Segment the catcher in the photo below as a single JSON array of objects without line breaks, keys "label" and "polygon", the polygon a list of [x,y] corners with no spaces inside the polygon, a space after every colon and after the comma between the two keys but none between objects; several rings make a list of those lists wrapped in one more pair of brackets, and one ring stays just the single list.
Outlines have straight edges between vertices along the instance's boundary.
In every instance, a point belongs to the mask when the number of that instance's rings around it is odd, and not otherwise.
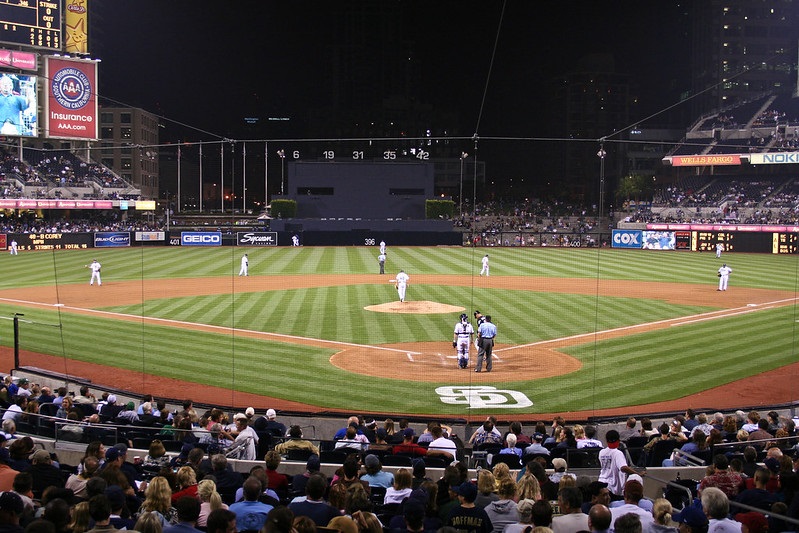
[{"label": "catcher", "polygon": [[466,313],[460,314],[460,321],[455,325],[452,346],[456,349],[458,360],[458,367],[464,369],[468,368],[469,358],[469,351],[472,338],[474,334],[473,326],[469,322]]}]

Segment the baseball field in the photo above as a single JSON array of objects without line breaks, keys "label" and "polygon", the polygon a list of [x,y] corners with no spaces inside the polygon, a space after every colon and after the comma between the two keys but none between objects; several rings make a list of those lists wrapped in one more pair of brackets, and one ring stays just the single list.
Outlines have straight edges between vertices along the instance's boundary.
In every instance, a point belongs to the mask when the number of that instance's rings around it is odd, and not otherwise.
[{"label": "baseball field", "polygon": [[[90,379],[94,385],[239,407],[249,405],[315,413],[333,412],[468,417],[489,413],[529,420],[556,413],[578,416],[650,412],[684,408],[725,409],[775,405],[798,399],[797,294],[799,267],[796,257],[761,254],[727,254],[720,260],[708,253],[601,249],[394,247],[389,243],[386,275],[378,275],[377,247],[184,248],[147,247],[19,253],[0,257],[0,338],[2,371],[9,371],[14,340],[12,315],[19,313],[20,364]],[[498,329],[493,372],[474,373],[476,349],[472,346],[469,370],[458,369],[452,343],[454,326],[463,311],[471,318],[475,308],[491,316]],[[410,276],[406,303],[400,303],[392,279],[401,268]],[[728,291],[718,292],[716,272],[724,261],[733,269]],[[102,265],[103,286],[89,286],[89,264],[95,257]],[[490,253],[491,277],[479,276],[481,257]],[[249,277],[238,276],[242,253],[249,254]]]}]

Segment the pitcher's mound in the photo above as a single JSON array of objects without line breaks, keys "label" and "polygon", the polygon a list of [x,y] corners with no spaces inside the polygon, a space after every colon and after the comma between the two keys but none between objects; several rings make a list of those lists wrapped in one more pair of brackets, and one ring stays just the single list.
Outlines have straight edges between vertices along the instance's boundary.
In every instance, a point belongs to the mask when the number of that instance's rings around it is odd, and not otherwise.
[{"label": "pitcher's mound", "polygon": [[408,301],[404,302],[394,301],[389,303],[367,306],[363,309],[370,311],[389,313],[397,313],[440,314],[460,312],[464,311],[463,307],[427,301]]}]

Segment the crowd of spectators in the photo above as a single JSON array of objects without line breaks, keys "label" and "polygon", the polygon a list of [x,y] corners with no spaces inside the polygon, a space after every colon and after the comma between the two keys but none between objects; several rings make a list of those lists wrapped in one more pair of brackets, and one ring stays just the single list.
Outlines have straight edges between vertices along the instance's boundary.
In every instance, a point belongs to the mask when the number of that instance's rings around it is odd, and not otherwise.
[{"label": "crowd of spectators", "polygon": [[[103,199],[138,198],[126,191],[130,191],[132,186],[109,169],[96,163],[89,163],[68,152],[55,152],[51,153],[27,152],[36,161],[29,164],[20,160],[9,153],[0,150],[2,161],[0,165],[0,183],[5,198],[61,198],[66,190],[72,188],[90,188],[93,192],[83,193],[82,197],[88,199]],[[25,189],[18,186],[17,182],[23,182]],[[73,198],[78,193],[72,193]]]},{"label": "crowd of spectators", "polygon": [[151,221],[141,219],[121,220],[117,212],[109,215],[99,215],[94,218],[80,218],[74,219],[60,218],[51,220],[38,218],[32,214],[24,214],[20,216],[8,218],[0,218],[0,232],[7,233],[67,233],[119,231],[164,231],[166,227],[165,220],[158,219]]},{"label": "crowd of spectators", "polygon": [[[86,385],[74,394],[8,378],[0,386],[0,401],[6,404],[0,438],[0,528],[18,532],[40,521],[57,521],[56,529],[76,533],[122,527],[148,533],[188,533],[192,531],[315,532],[319,526],[347,533],[418,532],[476,524],[472,532],[518,532],[537,526],[557,531],[606,531],[652,532],[685,523],[700,532],[712,520],[729,520],[732,528],[767,524],[769,533],[795,530],[779,517],[799,518],[798,436],[794,420],[773,412],[696,413],[689,409],[653,428],[653,420],[629,418],[622,430],[610,429],[601,438],[595,425],[569,424],[561,417],[538,422],[527,431],[515,420],[504,431],[491,415],[466,439],[459,438],[452,428],[433,420],[417,432],[407,420],[379,422],[352,415],[343,427],[317,444],[304,439],[299,424],[286,429],[272,408],[259,417],[251,407],[231,417],[220,408],[198,411],[189,399],[174,411],[150,395],[123,404],[112,394],[94,395]],[[645,467],[682,464],[691,456],[707,460],[706,475],[694,482],[695,503],[680,490],[653,501],[644,497]],[[68,429],[87,445],[79,465],[60,464],[57,456],[35,446],[33,440],[20,431],[37,413],[50,415],[64,433]],[[598,476],[577,475],[572,470],[580,453],[594,455]],[[468,446],[471,453],[486,452],[484,464],[473,479],[462,451]],[[100,421],[119,424],[116,443],[102,444]],[[305,463],[305,471],[290,476],[280,468],[284,459]],[[230,457],[253,462],[246,475],[235,471]],[[392,471],[383,468],[389,457],[406,458],[407,464]],[[142,439],[148,454],[142,459],[130,456],[129,450],[142,448]],[[336,463],[321,458],[326,453],[339,454]],[[130,438],[145,429],[150,431],[148,438]],[[736,509],[737,504],[749,505],[760,510]]]}]

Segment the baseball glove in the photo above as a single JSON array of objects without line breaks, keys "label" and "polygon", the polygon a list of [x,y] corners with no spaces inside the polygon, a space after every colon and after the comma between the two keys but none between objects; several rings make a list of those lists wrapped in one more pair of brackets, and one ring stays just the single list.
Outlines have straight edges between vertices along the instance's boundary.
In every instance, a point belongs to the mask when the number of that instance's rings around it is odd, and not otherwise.
[{"label": "baseball glove", "polygon": [[720,273],[718,273],[717,276],[720,277],[723,275]]},{"label": "baseball glove", "polygon": [[457,343],[458,342],[454,341],[452,343],[453,348],[457,348]]}]

